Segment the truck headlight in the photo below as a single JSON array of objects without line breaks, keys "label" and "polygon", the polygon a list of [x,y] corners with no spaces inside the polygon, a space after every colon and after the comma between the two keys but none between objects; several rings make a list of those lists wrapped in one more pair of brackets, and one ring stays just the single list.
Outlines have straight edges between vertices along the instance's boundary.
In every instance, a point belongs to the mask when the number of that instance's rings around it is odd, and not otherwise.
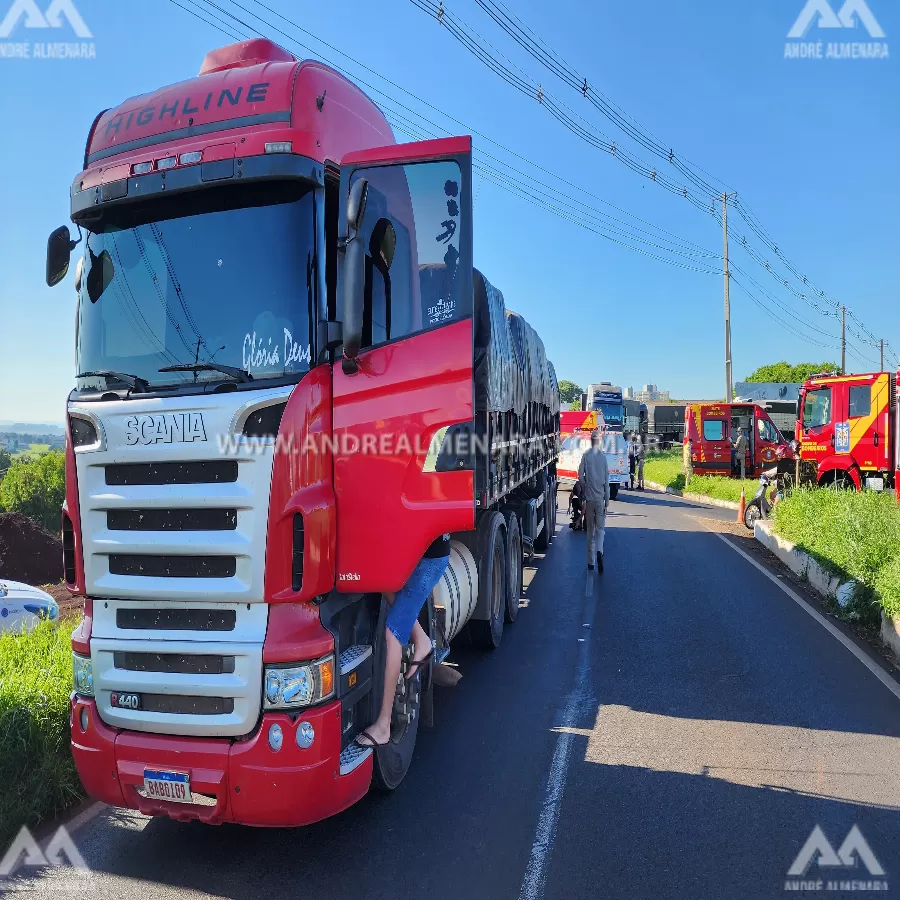
[{"label": "truck headlight", "polygon": [[264,674],[264,700],[266,709],[288,709],[308,706],[323,701],[334,694],[334,658],[332,654],[315,661],[290,665],[266,666]]},{"label": "truck headlight", "polygon": [[74,689],[76,693],[82,696],[93,697],[94,693],[91,658],[73,652],[73,679]]}]

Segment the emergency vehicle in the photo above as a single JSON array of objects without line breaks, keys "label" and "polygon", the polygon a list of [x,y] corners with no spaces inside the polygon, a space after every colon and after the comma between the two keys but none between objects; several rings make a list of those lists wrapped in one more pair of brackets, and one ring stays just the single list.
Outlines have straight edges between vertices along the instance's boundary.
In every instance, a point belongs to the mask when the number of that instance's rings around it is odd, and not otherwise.
[{"label": "emergency vehicle", "polygon": [[897,373],[871,373],[859,375],[819,374],[808,379],[801,388],[798,418],[795,437],[800,446],[802,480],[822,485],[851,486],[858,490],[867,487],[879,490],[894,487],[900,492],[897,476],[900,439],[897,409]]},{"label": "emergency vehicle", "polygon": [[578,480],[578,472],[583,454],[591,445],[591,433],[598,428],[602,431],[601,444],[608,463],[611,500],[616,498],[620,487],[627,487],[630,483],[630,472],[627,442],[622,432],[606,427],[602,411],[580,412],[576,411],[570,412],[562,411],[560,415],[561,450],[557,464],[557,473],[560,485],[569,487]]},{"label": "emergency vehicle", "polygon": [[690,404],[685,407],[685,453],[689,454],[693,473],[700,475],[718,475],[728,477],[740,477],[740,463],[733,450],[733,443],[742,429],[745,435],[745,473],[747,478],[756,478],[765,470],[775,465],[778,459],[778,449],[783,448],[784,457],[793,457],[789,444],[765,410],[757,404],[735,403]]}]

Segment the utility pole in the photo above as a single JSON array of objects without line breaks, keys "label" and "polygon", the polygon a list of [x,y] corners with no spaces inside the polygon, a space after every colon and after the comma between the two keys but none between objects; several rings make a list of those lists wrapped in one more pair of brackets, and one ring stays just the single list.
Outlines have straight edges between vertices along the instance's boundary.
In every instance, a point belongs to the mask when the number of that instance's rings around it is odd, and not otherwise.
[{"label": "utility pole", "polygon": [[880,339],[880,372],[885,372],[884,365],[884,339]]},{"label": "utility pole", "polygon": [[841,336],[841,374],[846,375],[846,329],[845,325],[846,313],[846,307],[842,305],[841,310],[842,331]]},{"label": "utility pole", "polygon": [[723,210],[722,220],[723,224],[724,254],[723,252],[724,292],[725,342],[725,370],[726,386],[725,403],[731,402],[732,396],[732,367],[731,336],[730,281],[727,220],[727,200],[729,196],[735,196],[735,193],[730,194],[723,192],[722,196]]}]

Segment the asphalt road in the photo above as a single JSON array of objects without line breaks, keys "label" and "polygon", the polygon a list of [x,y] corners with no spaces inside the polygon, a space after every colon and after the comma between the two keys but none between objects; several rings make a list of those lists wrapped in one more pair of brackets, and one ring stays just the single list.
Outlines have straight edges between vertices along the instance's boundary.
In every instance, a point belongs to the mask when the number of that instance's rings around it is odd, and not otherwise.
[{"label": "asphalt road", "polygon": [[[836,852],[856,824],[883,869],[889,896],[900,896],[900,702],[854,656],[783,591],[712,532],[733,515],[655,493],[625,494],[611,506],[604,575],[586,573],[585,536],[568,531],[561,513],[551,551],[530,570],[520,615],[494,654],[479,654],[460,641],[451,658],[465,676],[455,688],[436,689],[434,730],[421,731],[412,770],[393,795],[372,794],[344,814],[307,829],[291,831],[185,825],[109,809],[78,829],[74,840],[93,873],[86,896],[119,900],[210,896],[299,900],[565,898],[769,898],[783,896],[789,869],[817,824]],[[807,879],[870,879],[865,864],[810,868]],[[65,869],[29,881],[33,896],[57,896],[66,886]]]}]

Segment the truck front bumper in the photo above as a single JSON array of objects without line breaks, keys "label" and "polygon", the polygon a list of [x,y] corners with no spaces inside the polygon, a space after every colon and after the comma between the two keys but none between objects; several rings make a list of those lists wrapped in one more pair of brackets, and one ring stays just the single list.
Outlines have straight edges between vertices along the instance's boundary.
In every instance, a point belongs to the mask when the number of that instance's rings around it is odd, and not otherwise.
[{"label": "truck front bumper", "polygon": [[[298,717],[280,713],[264,713],[259,729],[244,740],[169,736],[114,729],[101,722],[94,699],[72,696],[70,714],[72,752],[81,781],[89,795],[113,806],[134,808],[149,816],[166,816],[181,821],[198,820],[211,824],[229,822],[247,825],[289,827],[307,825],[336,814],[359,800],[368,791],[372,773],[372,755],[346,775],[340,775],[341,710],[339,701],[304,711]],[[183,804],[144,796],[144,769],[189,773],[193,802]],[[296,730],[301,721],[310,723],[316,735],[309,749],[298,748]],[[269,727],[277,722],[283,730],[283,745],[278,752],[268,746]]]}]

